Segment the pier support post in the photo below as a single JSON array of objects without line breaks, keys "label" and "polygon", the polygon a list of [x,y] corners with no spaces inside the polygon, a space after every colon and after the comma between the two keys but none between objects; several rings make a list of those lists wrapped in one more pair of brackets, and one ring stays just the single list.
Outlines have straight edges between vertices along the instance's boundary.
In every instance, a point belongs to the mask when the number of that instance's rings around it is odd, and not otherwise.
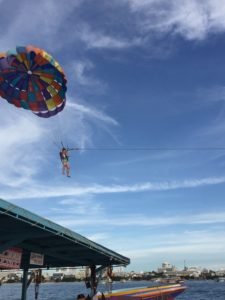
[{"label": "pier support post", "polygon": [[92,265],[90,266],[91,274],[90,282],[91,284],[91,298],[93,298],[96,293],[97,287],[96,272],[96,265]]},{"label": "pier support post", "polygon": [[28,267],[25,267],[23,271],[23,276],[22,287],[22,291],[21,300],[26,300],[27,298],[27,289],[28,273]]}]

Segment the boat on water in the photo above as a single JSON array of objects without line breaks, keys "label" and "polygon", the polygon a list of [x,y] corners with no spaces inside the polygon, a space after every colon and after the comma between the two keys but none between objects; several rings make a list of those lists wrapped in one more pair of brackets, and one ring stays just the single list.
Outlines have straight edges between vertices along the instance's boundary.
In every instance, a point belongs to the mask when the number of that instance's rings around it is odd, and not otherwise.
[{"label": "boat on water", "polygon": [[132,288],[116,290],[103,294],[99,295],[97,299],[116,300],[143,300],[141,299],[148,300],[173,300],[177,296],[183,292],[184,292],[186,288],[184,285],[178,284],[170,284],[172,285],[158,286],[144,287],[136,288]]},{"label": "boat on water", "polygon": [[170,277],[166,278],[158,278],[152,281],[167,285],[168,284],[184,284],[185,281],[179,277]]}]

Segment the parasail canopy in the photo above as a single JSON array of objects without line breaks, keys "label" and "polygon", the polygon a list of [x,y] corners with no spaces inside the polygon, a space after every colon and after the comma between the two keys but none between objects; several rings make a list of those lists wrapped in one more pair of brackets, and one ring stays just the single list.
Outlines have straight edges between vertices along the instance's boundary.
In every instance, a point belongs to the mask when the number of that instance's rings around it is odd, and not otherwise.
[{"label": "parasail canopy", "polygon": [[66,100],[65,93],[66,95],[66,78],[62,68],[59,64],[53,57],[43,50],[33,46],[20,46],[12,51],[9,51],[5,53],[0,53],[0,96],[8,101],[10,104],[30,110],[39,117],[47,118],[55,115],[59,112],[63,110]]}]

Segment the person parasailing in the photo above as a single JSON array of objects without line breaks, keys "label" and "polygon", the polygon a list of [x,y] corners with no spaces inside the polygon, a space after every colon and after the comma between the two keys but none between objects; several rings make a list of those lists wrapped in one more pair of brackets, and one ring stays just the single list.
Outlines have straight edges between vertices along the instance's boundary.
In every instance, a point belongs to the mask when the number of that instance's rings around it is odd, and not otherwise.
[{"label": "person parasailing", "polygon": [[67,149],[63,147],[60,152],[60,157],[62,164],[62,174],[65,175],[66,173],[67,177],[70,177],[70,170],[69,157],[69,153],[68,149]]}]

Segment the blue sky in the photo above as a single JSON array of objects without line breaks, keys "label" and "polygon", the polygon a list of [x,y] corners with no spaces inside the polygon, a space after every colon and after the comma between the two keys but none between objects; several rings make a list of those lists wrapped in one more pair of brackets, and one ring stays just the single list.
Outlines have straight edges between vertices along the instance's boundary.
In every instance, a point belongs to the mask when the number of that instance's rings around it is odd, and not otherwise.
[{"label": "blue sky", "polygon": [[[15,108],[4,100],[0,101],[1,125],[0,197],[69,228],[101,244],[131,258],[131,263],[127,270],[146,271],[158,268],[164,260],[182,269],[185,260],[188,266],[199,266],[217,269],[225,267],[225,204],[224,200],[225,186],[225,150],[210,149],[225,146],[225,3],[221,0],[198,1],[194,0],[125,0],[101,1],[75,0],[60,1],[0,0],[0,51],[5,51],[18,45],[32,44],[44,49],[56,58],[64,69],[68,80],[67,104],[64,110],[56,116],[45,120],[34,115],[29,111]],[[85,149],[71,152],[71,178],[62,177],[58,153],[61,140],[66,145]],[[161,150],[137,150],[137,148],[161,148]],[[97,148],[102,150],[85,150],[86,148]],[[113,148],[122,150],[103,150],[104,148]]]}]

